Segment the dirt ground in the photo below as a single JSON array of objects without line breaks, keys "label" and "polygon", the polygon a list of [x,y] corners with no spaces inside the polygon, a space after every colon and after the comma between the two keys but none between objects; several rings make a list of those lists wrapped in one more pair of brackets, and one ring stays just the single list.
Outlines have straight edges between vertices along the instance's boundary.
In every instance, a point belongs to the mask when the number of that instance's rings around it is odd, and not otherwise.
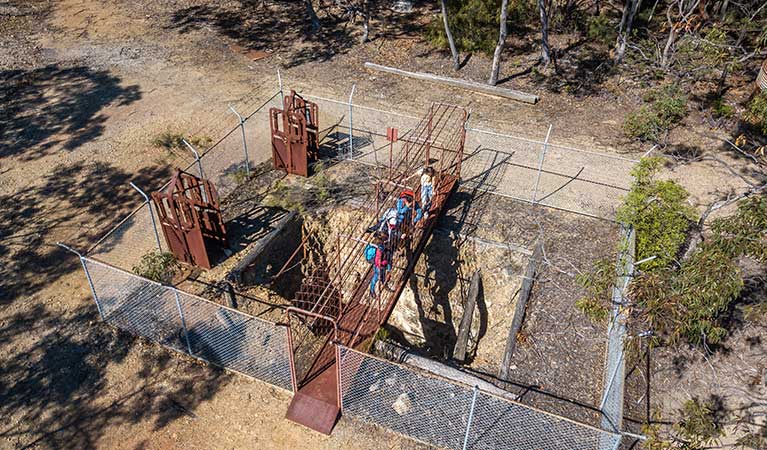
[{"label": "dirt ground", "polygon": [[[384,25],[369,44],[357,45],[355,28],[307,39],[300,13],[272,2],[214,2],[198,0],[140,1],[52,0],[1,0],[0,5],[0,177],[0,389],[0,446],[11,448],[415,448],[415,444],[388,433],[343,419],[332,437],[321,437],[281,418],[289,396],[266,385],[195,363],[119,332],[99,321],[77,259],[54,245],[59,240],[81,250],[90,246],[118,219],[141,203],[127,182],[150,187],[169,177],[171,166],[191,163],[191,155],[166,153],[150,143],[159,132],[182,129],[190,135],[216,137],[232,125],[228,103],[258,104],[276,91],[275,71],[280,66],[285,85],[343,99],[353,81],[357,82],[356,102],[386,108],[394,107],[417,116],[434,99],[471,107],[475,122],[536,139],[544,137],[547,123],[554,123],[558,142],[605,151],[637,152],[620,137],[620,120],[638,101],[639,95],[619,79],[598,80],[601,94],[590,97],[571,94],[516,75],[527,70],[529,51],[513,45],[503,71],[504,85],[538,92],[543,100],[537,107],[367,72],[360,64],[367,60],[446,74],[449,64],[443,53],[429,50],[417,37],[417,24],[405,20]],[[612,227],[543,211],[544,220],[565,223],[548,250],[551,264],[541,286],[562,286],[558,300],[537,296],[542,307],[528,319],[522,334],[533,337],[518,348],[519,382],[538,386],[536,372],[573,375],[548,387],[556,394],[566,385],[577,389],[574,399],[593,405],[602,379],[593,372],[561,370],[535,342],[535,334],[547,329],[566,334],[560,323],[565,316],[580,342],[561,339],[559,346],[594,356],[593,367],[601,367],[602,356],[597,350],[603,333],[565,308],[565,300],[576,298],[559,277],[571,278],[571,261],[584,271],[591,256],[577,261],[586,228],[602,250],[612,238]],[[700,206],[739,181],[710,161],[687,166],[670,175],[686,180],[695,204]],[[681,138],[701,147],[720,143],[693,118]],[[490,61],[473,55],[460,76],[482,80]],[[233,44],[270,52],[271,56],[254,62]],[[252,157],[261,162],[269,157],[269,148],[251,149]],[[557,260],[554,248],[572,249]],[[521,226],[534,235],[535,227],[524,220]]]}]

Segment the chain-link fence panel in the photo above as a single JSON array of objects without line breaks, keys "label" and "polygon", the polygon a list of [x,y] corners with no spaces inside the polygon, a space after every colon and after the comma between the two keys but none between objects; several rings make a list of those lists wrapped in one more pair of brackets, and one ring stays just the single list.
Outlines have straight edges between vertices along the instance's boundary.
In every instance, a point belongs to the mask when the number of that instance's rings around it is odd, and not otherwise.
[{"label": "chain-link fence panel", "polygon": [[137,276],[91,259],[84,258],[83,261],[91,280],[98,304],[104,320],[114,326],[130,333],[178,350],[185,350],[183,338],[184,333],[173,293],[160,284]]},{"label": "chain-link fence panel", "polygon": [[157,283],[89,258],[82,258],[83,263],[95,294],[97,305],[105,321],[118,328],[230,370],[258,379],[287,390],[292,390],[286,328]]},{"label": "chain-link fence panel", "polygon": [[636,161],[617,155],[573,148],[542,141],[531,140],[490,131],[468,128],[462,174],[462,182],[472,188],[569,211],[609,219],[614,219],[616,209],[629,189],[632,179],[630,173]]},{"label": "chain-link fence panel", "polygon": [[195,162],[188,170],[198,176],[201,168],[204,178],[213,182],[220,196],[224,197],[230,193],[240,184],[246,181],[248,172],[252,175],[256,165],[271,158],[271,132],[269,118],[269,109],[273,107],[281,108],[279,91],[265,101],[261,101],[257,104],[249,104],[231,105],[227,131],[215,142],[201,154],[199,166]]},{"label": "chain-link fence panel", "polygon": [[[163,251],[169,251],[160,226],[156,209],[149,203],[145,203],[123,219],[100,239],[86,254],[91,257],[126,270],[132,270],[141,260],[142,256],[150,252],[158,250],[158,246]],[[156,224],[156,233],[153,225],[152,218]]]},{"label": "chain-link fence panel", "polygon": [[607,433],[598,429],[497,397],[480,391],[477,398],[469,435],[467,448],[482,449],[505,449],[592,450],[599,449],[602,442],[609,442],[612,449],[620,439],[620,435]]},{"label": "chain-link fence panel", "polygon": [[286,328],[182,292],[178,292],[181,310],[188,335],[191,354],[196,357],[225,368],[256,378],[287,390],[292,390]]},{"label": "chain-link fence panel", "polygon": [[340,348],[343,407],[343,413],[364,421],[373,423],[422,442],[446,448],[461,448],[468,422],[472,393],[470,389],[416,373],[401,366],[368,356],[347,348]]},{"label": "chain-link fence panel", "polygon": [[542,411],[440,378],[419,373],[401,365],[379,359],[341,346],[340,354],[343,412],[358,419],[376,424],[425,443],[445,448],[500,449],[595,450],[603,448],[614,448],[620,441],[620,435],[603,431],[565,418]]}]

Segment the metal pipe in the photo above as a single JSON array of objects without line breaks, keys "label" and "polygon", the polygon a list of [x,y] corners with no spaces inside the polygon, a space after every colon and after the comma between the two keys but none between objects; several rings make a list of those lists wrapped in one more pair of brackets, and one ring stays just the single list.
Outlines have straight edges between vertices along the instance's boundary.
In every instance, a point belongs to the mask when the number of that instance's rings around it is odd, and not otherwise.
[{"label": "metal pipe", "polygon": [[354,159],[353,150],[353,132],[352,103],[352,99],[355,92],[356,87],[356,83],[353,83],[351,91],[349,98],[349,104],[348,102],[349,108],[349,159]]},{"label": "metal pipe", "polygon": [[245,161],[244,159],[245,165],[246,175],[249,179],[250,175],[250,168],[248,152],[245,130],[244,126],[245,122],[242,116],[229,104],[229,109],[236,115],[240,123],[241,132],[242,136]]},{"label": "metal pipe", "polygon": [[198,168],[198,170],[200,178],[204,178],[204,177],[199,155],[195,148],[185,139],[182,138],[182,142],[193,152]]},{"label": "metal pipe", "polygon": [[537,204],[537,194],[544,160],[546,151],[547,150],[548,142],[552,129],[553,125],[550,124],[542,149],[540,158],[536,180],[534,188],[533,199],[532,199],[534,204]]},{"label": "metal pipe", "polygon": [[98,312],[102,321],[105,320],[102,308],[98,297],[96,292],[95,287],[88,269],[85,263],[85,257],[77,251],[66,245],[57,241],[55,244],[75,254],[79,259],[86,275],[87,280],[93,297],[97,307]]},{"label": "metal pipe", "polygon": [[181,323],[184,333],[184,335],[189,355],[194,356],[190,343],[190,341],[186,324],[183,312],[180,301],[178,290],[174,288],[170,288],[173,290],[178,311],[180,318]]},{"label": "metal pipe", "polygon": [[284,109],[284,96],[282,80],[281,75],[279,68],[277,69],[277,73],[279,88],[279,93],[281,98],[281,102],[280,107]]},{"label": "metal pipe", "polygon": [[473,395],[471,404],[470,409],[466,431],[463,444],[463,450],[467,450],[468,446],[468,441],[470,433],[471,426],[473,421],[473,418],[478,391],[478,387],[476,384],[473,388]]},{"label": "metal pipe", "polygon": [[156,240],[157,248],[158,246],[158,251],[162,252],[162,248],[161,243],[157,229],[156,223],[153,212],[149,196],[142,190],[132,182],[129,182],[130,186],[133,188],[143,196],[145,200],[145,203],[148,207],[151,221]]}]

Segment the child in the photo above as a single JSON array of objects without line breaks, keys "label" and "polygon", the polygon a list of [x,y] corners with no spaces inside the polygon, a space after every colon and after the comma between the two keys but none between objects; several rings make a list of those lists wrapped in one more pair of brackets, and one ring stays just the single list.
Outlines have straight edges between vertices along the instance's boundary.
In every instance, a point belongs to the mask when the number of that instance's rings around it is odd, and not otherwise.
[{"label": "child", "polygon": [[389,256],[384,243],[385,236],[377,233],[375,244],[372,244],[375,248],[375,254],[372,259],[372,262],[368,256],[368,250],[371,244],[366,248],[366,257],[373,265],[373,274],[370,285],[370,296],[374,298],[376,297],[376,286],[380,280],[382,285],[385,285],[386,281],[386,272],[390,267]]},{"label": "child", "polygon": [[433,185],[435,173],[434,168],[427,166],[419,170],[421,186],[421,204],[425,210],[424,218],[428,218],[429,213],[433,196]]}]

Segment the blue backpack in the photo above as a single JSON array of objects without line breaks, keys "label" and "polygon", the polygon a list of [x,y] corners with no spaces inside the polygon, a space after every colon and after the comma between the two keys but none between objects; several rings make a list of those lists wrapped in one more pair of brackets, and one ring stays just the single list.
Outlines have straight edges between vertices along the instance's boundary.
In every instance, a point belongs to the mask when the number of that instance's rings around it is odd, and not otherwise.
[{"label": "blue backpack", "polygon": [[372,244],[367,244],[367,245],[364,252],[366,261],[371,264],[374,263],[377,249],[377,246],[376,246]]}]

